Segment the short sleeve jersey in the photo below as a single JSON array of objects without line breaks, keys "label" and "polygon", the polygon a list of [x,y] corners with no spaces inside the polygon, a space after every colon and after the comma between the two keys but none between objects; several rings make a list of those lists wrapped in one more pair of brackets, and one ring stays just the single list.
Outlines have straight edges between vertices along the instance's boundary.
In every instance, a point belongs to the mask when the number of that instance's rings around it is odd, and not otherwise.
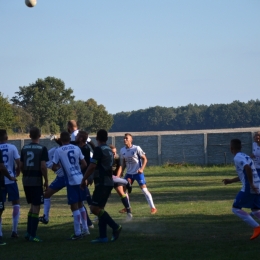
[{"label": "short sleeve jersey", "polygon": [[93,155],[93,158],[90,159],[90,162],[96,164],[97,166],[97,170],[95,173],[95,185],[113,186],[112,172],[113,158],[113,154],[111,149],[108,145],[104,144],[99,146],[95,147]]},{"label": "short sleeve jersey", "polygon": [[24,186],[42,186],[43,183],[42,180],[41,162],[44,161],[46,162],[49,161],[48,156],[48,152],[46,147],[37,143],[31,143],[29,144],[24,146],[21,151],[21,161],[23,164],[23,170],[22,168],[23,176],[22,180]]},{"label": "short sleeve jersey", "polygon": [[[58,150],[58,147],[54,147],[52,148],[48,151],[48,154],[49,160],[46,164],[47,168],[52,169],[53,164],[52,159],[53,161],[54,154],[56,150],[57,148]],[[59,177],[63,177],[64,175],[63,169],[61,167],[59,170],[55,172]]]},{"label": "short sleeve jersey", "polygon": [[255,166],[257,169],[260,169],[260,147],[255,141],[253,144],[252,150],[253,150],[252,152],[255,157],[253,160],[254,160]]},{"label": "short sleeve jersey", "polygon": [[244,169],[245,165],[249,165],[251,168],[252,169],[253,181],[254,186],[259,189],[260,187],[260,179],[257,173],[253,160],[247,155],[243,153],[240,152],[235,155],[234,160],[235,165],[237,173],[239,178],[242,183],[242,186],[241,191],[248,193],[255,193],[251,190],[246,173]]},{"label": "short sleeve jersey", "polygon": [[79,162],[84,159],[84,157],[79,147],[76,146],[71,144],[70,144],[57,148],[54,154],[53,161],[53,163],[58,164],[60,164],[63,170],[66,181],[69,185],[78,185],[81,183],[83,176],[81,171],[80,164]]},{"label": "short sleeve jersey", "polygon": [[[0,149],[2,152],[2,156],[4,163],[4,164],[8,171],[11,176],[14,177],[16,176],[15,169],[15,160],[19,159],[20,157],[20,156],[16,147],[14,145],[7,143],[3,144],[0,144]],[[6,176],[5,179],[5,184],[10,184],[15,182],[10,180],[9,180]]]},{"label": "short sleeve jersey", "polygon": [[121,161],[125,161],[127,171],[126,174],[137,174],[140,167],[142,167],[142,156],[145,155],[145,154],[141,148],[140,146],[132,145],[130,148],[124,147],[120,150],[120,157]]}]

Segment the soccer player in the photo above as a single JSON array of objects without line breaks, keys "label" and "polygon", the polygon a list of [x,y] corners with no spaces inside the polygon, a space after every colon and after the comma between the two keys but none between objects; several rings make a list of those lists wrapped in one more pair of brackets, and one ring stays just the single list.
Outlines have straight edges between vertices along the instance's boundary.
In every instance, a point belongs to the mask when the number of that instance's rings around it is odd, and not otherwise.
[{"label": "soccer player", "polygon": [[114,188],[121,199],[122,202],[126,210],[127,214],[126,220],[128,221],[132,220],[133,215],[132,217],[131,209],[129,201],[128,194],[124,192],[124,187],[126,187],[128,188],[128,192],[131,193],[132,188],[130,183],[127,180],[117,177],[117,172],[120,166],[120,158],[118,154],[116,152],[116,147],[112,145],[110,145],[110,147],[114,157],[114,160],[112,168],[113,172],[113,176]]},{"label": "soccer player", "polygon": [[[28,213],[27,224],[27,232],[24,239],[34,242],[41,242],[42,240],[36,236],[39,220],[40,205],[43,204],[44,199],[43,192],[43,186],[45,190],[48,188],[48,180],[46,163],[49,159],[48,158],[48,152],[46,147],[39,144],[40,139],[41,135],[40,130],[36,127],[32,127],[30,130],[31,143],[23,146],[21,153],[21,169],[23,176],[22,180],[26,198],[27,203],[31,205]],[[42,182],[44,177],[44,183]]]},{"label": "soccer player", "polygon": [[[126,166],[126,172],[125,179],[129,180],[132,185],[135,179],[138,183],[151,209],[151,214],[155,214],[157,211],[153,202],[152,196],[150,192],[148,191],[144,175],[144,170],[147,163],[147,159],[144,152],[143,151],[140,146],[137,146],[132,144],[133,140],[132,136],[130,133],[126,133],[124,137],[124,141],[125,147],[123,147],[120,151],[121,166],[120,166],[118,171],[117,176],[120,176],[122,173],[122,168],[123,170]],[[119,211],[121,212],[119,213],[123,213],[127,211],[128,210],[124,209]]]},{"label": "soccer player", "polygon": [[[7,143],[8,137],[7,133],[5,129],[0,129],[0,150],[2,151],[4,164],[8,171],[10,175],[14,177],[18,177],[20,174],[20,156],[17,149],[14,145]],[[13,209],[12,216],[12,231],[11,238],[18,238],[17,230],[18,222],[19,222],[20,210],[19,193],[18,186],[16,181],[10,181],[6,176],[5,179],[5,185],[2,191],[3,195],[3,199],[5,203],[6,199],[6,198],[8,194],[8,201],[12,202]],[[16,163],[16,168],[15,166]]]},{"label": "soccer player", "polygon": [[[77,122],[74,120],[70,120],[69,122],[68,120],[67,127],[68,131],[71,135],[71,140],[72,142],[76,140],[76,137],[79,131],[78,129]],[[96,147],[95,146],[94,144],[88,136],[86,142],[92,150]],[[92,153],[92,151],[90,152]],[[92,156],[92,154],[90,155]]]},{"label": "soccer player", "polygon": [[253,149],[251,157],[253,160],[255,164],[256,169],[259,177],[260,177],[260,132],[256,132],[254,136],[254,141],[252,147],[252,151]]},{"label": "soccer player", "polygon": [[[63,145],[55,151],[53,159],[53,165],[52,170],[56,171],[62,168],[63,170],[66,182],[68,203],[70,205],[74,220],[74,234],[68,239],[73,240],[79,239],[84,236],[89,234],[87,222],[87,214],[85,209],[83,206],[83,201],[85,200],[86,196],[85,190],[81,190],[80,187],[81,181],[83,177],[81,170],[87,167],[86,162],[80,148],[74,145],[70,144],[70,136],[68,132],[62,132],[60,135],[60,139]],[[82,232],[80,226],[80,220],[82,224]]]},{"label": "soccer player", "polygon": [[[81,188],[84,189],[86,185],[86,181],[89,176],[95,172],[94,180],[95,186],[94,192],[93,192],[91,209],[92,213],[99,217],[99,237],[91,241],[93,243],[104,243],[108,242],[107,233],[107,225],[111,227],[113,231],[111,241],[115,241],[117,240],[122,229],[122,226],[117,224],[111,217],[104,209],[109,196],[113,187],[112,172],[113,158],[113,154],[110,148],[106,143],[108,138],[108,134],[106,130],[100,129],[97,133],[96,139],[99,145],[94,149],[93,157],[87,170],[82,180],[81,184]],[[99,171],[94,171],[97,169]]]},{"label": "soccer player", "polygon": [[[234,156],[234,161],[238,177],[230,179],[224,179],[223,182],[225,185],[240,181],[242,182],[242,187],[236,197],[232,207],[232,212],[252,227],[253,227],[253,234],[250,239],[254,239],[260,235],[260,225],[251,217],[254,216],[260,220],[260,197],[259,193],[260,183],[260,179],[258,175],[251,157],[241,152],[241,141],[238,139],[232,139],[230,144],[230,148],[231,152]],[[241,208],[251,208],[252,212],[249,214]]]},{"label": "soccer player", "polygon": [[6,245],[2,238],[3,237],[2,228],[2,214],[5,208],[4,207],[4,202],[2,194],[2,190],[4,187],[5,183],[4,176],[8,178],[11,181],[16,181],[16,178],[10,175],[4,164],[2,150],[0,150],[0,246]]}]

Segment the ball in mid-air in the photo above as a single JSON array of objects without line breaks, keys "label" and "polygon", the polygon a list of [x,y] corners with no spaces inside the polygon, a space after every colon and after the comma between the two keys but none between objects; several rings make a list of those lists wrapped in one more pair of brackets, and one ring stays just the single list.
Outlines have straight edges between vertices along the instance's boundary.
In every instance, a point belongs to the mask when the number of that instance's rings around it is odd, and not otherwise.
[{"label": "ball in mid-air", "polygon": [[29,7],[34,7],[37,3],[37,1],[35,0],[25,0],[25,4]]}]

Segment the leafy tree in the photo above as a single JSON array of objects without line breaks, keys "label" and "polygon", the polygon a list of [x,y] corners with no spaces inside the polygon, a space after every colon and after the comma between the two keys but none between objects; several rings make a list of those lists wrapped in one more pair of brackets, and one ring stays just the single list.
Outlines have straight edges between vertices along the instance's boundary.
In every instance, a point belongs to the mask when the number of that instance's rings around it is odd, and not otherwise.
[{"label": "leafy tree", "polygon": [[[28,86],[19,87],[19,91],[15,92],[16,95],[10,99],[14,104],[23,108],[32,116],[34,124],[39,127],[52,123],[60,126],[62,123],[61,121],[68,116],[68,113],[64,113],[64,105],[68,105],[75,98],[72,95],[73,91],[71,88],[65,89],[65,85],[63,81],[59,79],[52,77],[48,77],[44,79],[39,79],[34,83],[33,83]],[[64,117],[61,120],[61,114]]]},{"label": "leafy tree", "polygon": [[0,128],[8,130],[12,129],[12,128],[14,121],[14,116],[11,104],[9,102],[7,97],[6,99],[0,91],[0,93]]},{"label": "leafy tree", "polygon": [[24,108],[14,105],[12,105],[13,112],[14,116],[14,127],[15,132],[20,132],[22,133],[27,132],[32,125],[33,121],[32,116],[27,112],[26,112]]},{"label": "leafy tree", "polygon": [[95,100],[91,98],[92,99],[88,99],[85,103],[87,107],[92,114],[92,122],[91,124],[86,130],[93,133],[93,132],[97,132],[100,129],[105,129],[108,131],[111,127],[113,123],[113,116],[107,112],[105,107],[102,105],[98,105],[96,101]]}]

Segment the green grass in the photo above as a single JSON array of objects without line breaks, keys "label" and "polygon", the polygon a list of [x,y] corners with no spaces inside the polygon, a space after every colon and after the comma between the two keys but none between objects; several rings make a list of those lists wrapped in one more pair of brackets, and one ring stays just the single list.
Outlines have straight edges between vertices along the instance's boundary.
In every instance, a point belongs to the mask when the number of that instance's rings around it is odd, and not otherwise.
[{"label": "green grass", "polygon": [[[118,242],[112,243],[92,245],[89,241],[98,236],[97,226],[91,231],[91,235],[81,240],[75,241],[67,241],[66,238],[73,233],[73,226],[71,214],[67,202],[65,190],[63,190],[52,197],[52,207],[50,215],[51,219],[48,225],[39,224],[37,235],[43,239],[43,243],[30,243],[22,239],[26,229],[26,217],[29,208],[24,199],[24,195],[20,179],[19,184],[21,198],[21,215],[19,227],[20,238],[16,240],[9,239],[11,228],[11,209],[10,204],[6,202],[6,209],[3,214],[3,231],[7,245],[0,247],[0,259],[98,259],[212,259],[234,259],[257,258],[259,248],[260,238],[250,242],[249,238],[252,234],[252,229],[231,213],[231,206],[234,198],[240,187],[240,183],[224,186],[221,181],[223,178],[236,177],[234,166],[213,167],[182,166],[166,167],[151,167],[146,169],[146,178],[148,187],[153,196],[155,204],[158,209],[158,214],[150,216],[150,211],[144,196],[136,184],[130,197],[134,217],[132,222],[124,223],[124,216],[117,211],[123,207],[114,190],[109,200],[106,209],[113,218],[124,227]],[[108,227],[108,232],[111,236],[111,231]],[[51,172],[50,176],[54,176]]]}]

